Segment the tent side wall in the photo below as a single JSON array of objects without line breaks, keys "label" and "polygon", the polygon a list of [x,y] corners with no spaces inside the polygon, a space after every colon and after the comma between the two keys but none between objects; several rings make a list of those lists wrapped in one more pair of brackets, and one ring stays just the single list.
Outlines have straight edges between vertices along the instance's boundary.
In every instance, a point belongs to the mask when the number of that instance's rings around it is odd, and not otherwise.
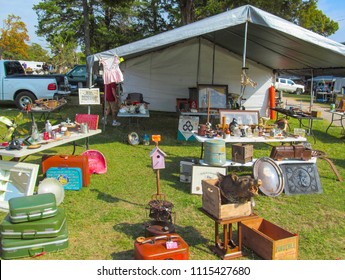
[{"label": "tent side wall", "polygon": [[[241,81],[242,58],[224,49],[217,46],[215,48],[215,54],[213,54],[214,48],[213,44],[206,40],[200,40],[201,44],[199,49],[199,39],[195,38],[165,49],[127,60],[121,64],[121,68],[124,74],[124,81],[123,86],[125,95],[132,92],[139,92],[143,94],[145,101],[150,103],[149,108],[152,110],[172,112],[176,111],[176,98],[189,98],[189,87],[195,87],[199,84],[215,84],[228,85],[230,93],[240,94],[241,90],[240,79]],[[249,68],[248,73],[250,78],[258,84],[255,89],[247,85],[244,97],[246,100],[243,105],[249,110],[259,110],[261,116],[267,116],[268,89],[272,83],[272,73],[271,69],[266,68],[250,61],[246,64]],[[200,48],[200,60],[198,64],[199,52]],[[213,64],[213,56],[215,60]]]}]

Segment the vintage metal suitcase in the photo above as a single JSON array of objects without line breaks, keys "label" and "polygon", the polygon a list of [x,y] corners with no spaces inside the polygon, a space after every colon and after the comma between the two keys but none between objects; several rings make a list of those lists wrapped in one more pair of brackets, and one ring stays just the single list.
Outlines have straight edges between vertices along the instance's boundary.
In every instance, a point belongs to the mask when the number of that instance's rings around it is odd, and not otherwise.
[{"label": "vintage metal suitcase", "polygon": [[66,217],[65,213],[63,209],[59,208],[56,216],[44,219],[34,221],[18,223],[12,223],[8,214],[0,224],[0,230],[1,238],[18,239],[30,239],[52,237],[56,237],[61,231],[66,222]]},{"label": "vintage metal suitcase", "polygon": [[80,190],[82,186],[82,172],[80,168],[68,167],[52,167],[47,170],[46,175],[47,178],[54,178],[58,180],[64,188],[66,190]]},{"label": "vintage metal suitcase", "polygon": [[42,174],[46,174],[47,170],[52,167],[77,167],[81,169],[82,171],[82,182],[83,186],[88,186],[90,183],[90,177],[89,170],[88,157],[85,155],[54,155],[52,156],[48,155],[44,155],[42,158]]},{"label": "vintage metal suitcase", "polygon": [[304,160],[306,161],[311,159],[311,149],[307,149],[302,145],[292,145],[288,146],[274,146],[271,151],[270,158],[271,158],[275,160],[292,159],[299,159]]},{"label": "vintage metal suitcase", "polygon": [[134,256],[136,260],[189,260],[189,246],[179,235],[174,233],[175,234],[169,234],[158,236],[150,237],[148,238],[142,237],[138,237],[134,245]]},{"label": "vintage metal suitcase", "polygon": [[51,193],[45,193],[43,194],[39,194],[30,196],[11,198],[8,203],[9,203],[9,216],[12,223],[17,223],[38,220],[44,218],[54,217],[57,213],[58,208],[57,207],[55,194]]},{"label": "vintage metal suitcase", "polygon": [[7,239],[5,238],[1,239],[1,257],[4,259],[11,259],[29,257],[36,257],[44,254],[47,252],[52,252],[59,251],[68,247],[68,235],[67,224],[65,223],[60,232],[56,237],[52,237],[31,239]]}]

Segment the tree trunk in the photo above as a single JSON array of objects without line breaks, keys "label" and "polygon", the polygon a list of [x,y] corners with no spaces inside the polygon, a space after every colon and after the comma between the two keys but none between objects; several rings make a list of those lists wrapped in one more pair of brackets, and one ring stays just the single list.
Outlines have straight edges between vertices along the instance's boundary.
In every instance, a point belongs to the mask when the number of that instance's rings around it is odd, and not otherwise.
[{"label": "tree trunk", "polygon": [[186,25],[191,23],[194,21],[193,12],[193,0],[179,0],[180,7],[181,13],[181,17],[182,21],[181,23],[182,25]]},{"label": "tree trunk", "polygon": [[86,57],[90,55],[91,54],[90,47],[90,38],[89,15],[88,0],[83,0],[83,7],[84,25],[84,31],[85,49],[85,53]]}]

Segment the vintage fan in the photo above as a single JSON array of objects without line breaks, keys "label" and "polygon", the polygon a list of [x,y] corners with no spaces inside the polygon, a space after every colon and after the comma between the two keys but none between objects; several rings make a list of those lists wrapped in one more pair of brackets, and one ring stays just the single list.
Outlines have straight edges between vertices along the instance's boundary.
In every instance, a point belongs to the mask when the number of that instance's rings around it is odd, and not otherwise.
[{"label": "vintage fan", "polygon": [[0,123],[2,123],[7,127],[7,131],[3,137],[2,136],[2,140],[7,141],[9,141],[14,138],[13,137],[14,133],[19,133],[17,134],[24,135],[28,133],[28,131],[24,128],[19,126],[19,122],[23,119],[23,115],[21,111],[13,120],[11,120],[8,118],[4,116],[0,116]]}]

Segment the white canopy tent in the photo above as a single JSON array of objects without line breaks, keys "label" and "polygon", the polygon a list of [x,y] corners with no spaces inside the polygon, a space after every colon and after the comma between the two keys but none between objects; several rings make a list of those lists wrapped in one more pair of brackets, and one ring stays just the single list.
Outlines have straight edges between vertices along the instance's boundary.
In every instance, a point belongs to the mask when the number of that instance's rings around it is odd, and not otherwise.
[{"label": "white canopy tent", "polygon": [[197,86],[197,84],[227,84],[231,93],[241,93],[241,76],[242,68],[248,68],[248,76],[257,83],[257,88],[247,87],[243,97],[247,99],[243,105],[248,109],[255,109],[260,110],[260,114],[264,116],[267,105],[268,89],[274,80],[274,74],[287,73],[307,76],[320,75],[328,75],[345,76],[345,46],[252,6],[246,5],[188,25],[87,57],[87,62],[91,74],[95,65],[100,59],[117,55],[126,59],[121,65],[125,80],[123,84],[124,92],[141,92],[150,104],[150,109],[164,111],[175,111],[176,98],[188,97],[188,88]]}]

